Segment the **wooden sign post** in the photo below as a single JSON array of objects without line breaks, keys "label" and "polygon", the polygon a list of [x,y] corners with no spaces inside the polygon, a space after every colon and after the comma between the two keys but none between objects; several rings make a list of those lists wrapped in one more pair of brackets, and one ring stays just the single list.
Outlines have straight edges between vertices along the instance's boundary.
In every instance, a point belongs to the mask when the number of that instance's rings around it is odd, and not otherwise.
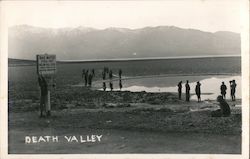
[{"label": "wooden sign post", "polygon": [[54,80],[56,72],[56,55],[41,54],[36,56],[37,62],[37,73],[39,77],[43,77],[45,79],[47,87],[47,98],[45,102],[45,109],[47,116],[50,116],[51,113],[50,92],[51,89],[53,84],[54,84]]}]

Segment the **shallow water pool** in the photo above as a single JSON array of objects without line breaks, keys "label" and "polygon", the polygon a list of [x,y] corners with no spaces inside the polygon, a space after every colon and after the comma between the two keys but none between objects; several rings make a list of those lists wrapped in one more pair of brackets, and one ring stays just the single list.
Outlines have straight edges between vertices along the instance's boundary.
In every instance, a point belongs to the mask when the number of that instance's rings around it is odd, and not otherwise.
[{"label": "shallow water pool", "polygon": [[[201,99],[203,100],[208,99],[212,100],[216,99],[217,96],[220,95],[220,86],[223,81],[227,87],[227,91],[226,98],[230,99],[230,88],[229,81],[234,80],[235,80],[237,85],[236,90],[236,98],[241,98],[241,76],[177,76],[175,77],[152,77],[144,78],[132,79],[122,80],[122,84],[123,86],[122,91],[127,91],[138,92],[142,91],[151,92],[176,92],[177,94],[177,85],[179,81],[183,81],[182,90],[183,93],[182,98],[185,98],[185,86],[186,80],[189,80],[190,88],[191,88],[190,93],[193,94],[195,93],[195,86],[197,81],[200,81],[201,85]],[[119,85],[118,81],[113,81],[114,90],[119,90]],[[192,95],[190,99],[197,99],[196,95]],[[107,89],[109,92],[109,82],[106,82]],[[101,87],[100,83],[98,87]]]}]

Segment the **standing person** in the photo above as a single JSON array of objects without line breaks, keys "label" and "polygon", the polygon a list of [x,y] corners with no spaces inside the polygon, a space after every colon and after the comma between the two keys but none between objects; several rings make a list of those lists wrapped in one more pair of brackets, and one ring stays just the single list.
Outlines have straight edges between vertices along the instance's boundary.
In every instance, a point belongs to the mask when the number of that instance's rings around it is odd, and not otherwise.
[{"label": "standing person", "polygon": [[92,69],[92,77],[96,76],[95,75],[95,71],[96,70]]},{"label": "standing person", "polygon": [[220,88],[222,97],[224,98],[222,99],[226,99],[226,92],[227,88],[224,82],[222,82],[222,84]]},{"label": "standing person", "polygon": [[110,89],[112,92],[113,88],[113,83],[112,82],[113,74],[111,69],[109,69],[109,73],[110,85]]},{"label": "standing person", "polygon": [[121,80],[122,71],[123,70],[119,69],[119,77]]},{"label": "standing person", "polygon": [[88,69],[85,73],[85,86],[87,86],[88,82]]},{"label": "standing person", "polygon": [[82,71],[82,77],[85,81],[85,73],[86,73],[84,68]]},{"label": "standing person", "polygon": [[235,98],[236,87],[237,85],[234,79],[232,82],[232,89],[231,87],[232,91],[232,101],[235,101],[236,96]]},{"label": "standing person", "polygon": [[102,73],[103,85],[103,90],[106,91],[106,85],[105,81],[106,77],[106,68],[104,66],[104,69]]},{"label": "standing person", "polygon": [[113,76],[112,70],[110,70],[109,73],[109,79],[112,80]]},{"label": "standing person", "polygon": [[113,84],[111,80],[110,83],[110,91],[113,91]]},{"label": "standing person", "polygon": [[102,79],[105,80],[106,78],[106,72],[107,71],[103,70],[102,75]]},{"label": "standing person", "polygon": [[107,83],[103,82],[103,90],[106,91],[106,84]]},{"label": "standing person", "polygon": [[40,96],[40,117],[44,117],[45,116],[44,113],[46,114],[46,103],[45,105],[47,97],[48,89],[47,83],[44,77],[42,75],[38,77],[38,81],[40,88],[41,91]]},{"label": "standing person", "polygon": [[223,96],[219,95],[217,98],[218,103],[219,101],[220,109],[216,110],[211,112],[211,116],[214,117],[226,117],[230,116],[231,112],[231,110],[228,104],[223,98]]},{"label": "standing person", "polygon": [[199,103],[201,100],[201,96],[200,98],[201,92],[200,87],[201,85],[199,81],[198,80],[195,90],[198,100]]},{"label": "standing person", "polygon": [[177,86],[178,88],[178,94],[179,100],[181,100],[182,90],[182,81],[180,81]]},{"label": "standing person", "polygon": [[189,103],[190,97],[190,90],[189,81],[187,80],[185,85],[186,89],[186,101],[188,101]]},{"label": "standing person", "polygon": [[121,91],[122,88],[122,80],[120,78],[119,83],[119,87]]},{"label": "standing person", "polygon": [[91,88],[92,85],[92,81],[93,75],[90,73],[88,77],[88,83]]},{"label": "standing person", "polygon": [[233,81],[229,81],[230,85],[230,91],[231,99],[233,102]]}]

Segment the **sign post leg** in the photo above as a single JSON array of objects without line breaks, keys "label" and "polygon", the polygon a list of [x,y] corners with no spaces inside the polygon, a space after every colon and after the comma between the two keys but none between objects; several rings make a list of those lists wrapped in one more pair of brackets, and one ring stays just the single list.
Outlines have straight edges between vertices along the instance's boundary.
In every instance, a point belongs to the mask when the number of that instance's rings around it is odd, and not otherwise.
[{"label": "sign post leg", "polygon": [[51,114],[51,109],[50,96],[50,92],[48,89],[47,100],[47,106],[46,104],[47,108],[46,111],[47,109],[47,116],[50,116]]}]

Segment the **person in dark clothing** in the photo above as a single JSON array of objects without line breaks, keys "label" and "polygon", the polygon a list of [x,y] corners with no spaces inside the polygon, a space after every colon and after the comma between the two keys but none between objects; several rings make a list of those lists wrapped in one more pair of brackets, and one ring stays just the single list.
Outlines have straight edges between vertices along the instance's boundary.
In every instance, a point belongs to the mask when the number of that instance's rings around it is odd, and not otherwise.
[{"label": "person in dark clothing", "polygon": [[107,83],[103,82],[103,90],[106,91],[106,84]]},{"label": "person in dark clothing", "polygon": [[224,98],[222,99],[226,99],[226,92],[227,88],[225,84],[224,83],[223,81],[222,84],[220,88],[222,97]]},{"label": "person in dark clothing", "polygon": [[40,117],[44,117],[45,116],[44,113],[46,114],[46,103],[45,105],[48,93],[48,88],[47,83],[44,77],[43,76],[39,76],[38,78],[38,82],[40,87],[41,92],[40,97]]},{"label": "person in dark clothing", "polygon": [[88,83],[91,88],[92,85],[92,81],[93,75],[90,73],[88,77]]},{"label": "person in dark clothing", "polygon": [[121,80],[122,71],[123,70],[119,69],[119,77]]},{"label": "person in dark clothing", "polygon": [[201,92],[200,87],[201,85],[199,81],[198,80],[195,90],[198,100],[199,103],[201,100],[201,96],[200,98]]},{"label": "person in dark clothing", "polygon": [[109,79],[112,80],[113,76],[112,70],[110,70],[109,73]]},{"label": "person in dark clothing", "polygon": [[105,80],[106,78],[106,74],[105,69],[102,73],[102,79]]},{"label": "person in dark clothing", "polygon": [[110,89],[112,92],[113,88],[113,83],[112,82],[113,74],[111,69],[109,69],[109,73],[110,85]]},{"label": "person in dark clothing", "polygon": [[230,88],[231,86],[231,93],[232,101],[235,101],[236,96],[235,98],[236,87],[237,85],[234,79],[231,83]]},{"label": "person in dark clothing", "polygon": [[232,101],[233,101],[233,95],[232,82],[234,81],[229,81],[230,89],[230,93]]},{"label": "person in dark clothing", "polygon": [[233,83],[232,82],[234,81],[229,81],[230,85],[230,93],[232,101],[233,101]]},{"label": "person in dark clothing", "polygon": [[[102,79],[105,80],[106,78],[106,67],[104,67],[104,69],[102,73]],[[106,84],[104,80],[103,83],[103,90],[106,91]]]},{"label": "person in dark clothing", "polygon": [[119,83],[119,87],[121,91],[122,88],[122,80],[120,78]]},{"label": "person in dark clothing", "polygon": [[111,80],[110,85],[110,91],[113,91],[113,84]]},{"label": "person in dark clothing", "polygon": [[85,75],[86,73],[84,68],[82,71],[82,77],[84,80],[85,82]]},{"label": "person in dark clothing", "polygon": [[88,69],[85,73],[85,86],[87,86],[88,82],[88,77],[89,79],[88,75],[89,77],[88,73]]},{"label": "person in dark clothing", "polygon": [[190,90],[189,81],[187,80],[185,85],[186,89],[186,101],[190,101]]},{"label": "person in dark clothing", "polygon": [[92,69],[92,77],[95,77],[95,71],[96,70]]},{"label": "person in dark clothing", "polygon": [[223,98],[223,96],[219,95],[217,98],[218,103],[219,101],[220,109],[218,109],[214,111],[211,112],[211,116],[214,117],[226,117],[230,116],[231,112],[231,110],[228,104]]},{"label": "person in dark clothing", "polygon": [[182,81],[180,81],[177,86],[178,88],[178,94],[179,100],[181,100],[182,88]]}]

